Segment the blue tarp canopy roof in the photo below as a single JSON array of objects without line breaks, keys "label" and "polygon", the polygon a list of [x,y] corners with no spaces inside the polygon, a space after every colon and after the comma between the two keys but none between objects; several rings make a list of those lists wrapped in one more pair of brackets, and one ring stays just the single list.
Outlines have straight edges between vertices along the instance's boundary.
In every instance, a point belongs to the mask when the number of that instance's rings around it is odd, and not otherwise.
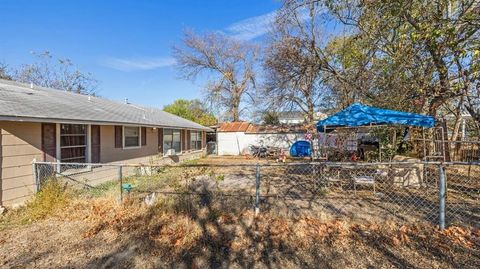
[{"label": "blue tarp canopy roof", "polygon": [[435,119],[431,116],[398,111],[378,108],[357,103],[353,103],[353,104],[341,111],[317,123],[317,130],[323,132],[324,126],[333,127],[353,127],[373,125],[399,125],[414,126],[430,128],[434,127],[435,123]]}]

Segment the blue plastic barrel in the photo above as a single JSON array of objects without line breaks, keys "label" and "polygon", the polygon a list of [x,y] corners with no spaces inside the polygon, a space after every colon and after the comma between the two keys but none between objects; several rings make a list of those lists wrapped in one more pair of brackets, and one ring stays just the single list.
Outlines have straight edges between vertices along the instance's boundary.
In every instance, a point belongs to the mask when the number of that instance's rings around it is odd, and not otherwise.
[{"label": "blue plastic barrel", "polygon": [[293,157],[310,157],[311,155],[311,146],[309,141],[301,140],[299,141],[297,141],[291,146],[290,151],[290,156]]}]

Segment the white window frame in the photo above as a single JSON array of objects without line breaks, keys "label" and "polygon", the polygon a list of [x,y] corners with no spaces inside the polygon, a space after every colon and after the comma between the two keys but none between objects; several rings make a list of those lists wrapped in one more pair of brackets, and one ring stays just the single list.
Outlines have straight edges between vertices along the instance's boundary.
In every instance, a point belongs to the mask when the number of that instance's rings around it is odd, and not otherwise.
[{"label": "white window frame", "polygon": [[[122,148],[125,149],[136,149],[141,148],[142,142],[142,130],[141,126],[122,126]],[[139,143],[138,146],[125,146],[125,127],[130,128],[138,128],[139,132],[139,140],[138,138]]]},{"label": "white window frame", "polygon": [[[182,129],[172,128],[163,128],[162,145],[162,151],[163,156],[167,156],[167,153],[166,155],[164,147],[165,143],[165,130],[179,131],[180,135],[180,150],[179,152],[175,152],[176,155],[180,155],[184,152],[182,150],[183,146],[182,135]],[[173,141],[173,133],[172,135],[172,143]]]},{"label": "white window frame", "polygon": [[[79,124],[80,123],[71,123],[65,122],[67,123],[56,123],[56,159],[58,163],[62,163],[61,160],[62,159],[61,154],[61,148],[62,150],[61,143],[61,125],[75,124]],[[91,135],[91,125],[89,124],[81,124],[86,126],[87,130],[85,140],[86,138],[86,146],[85,144],[86,151],[85,162],[90,164],[91,160],[91,139],[90,141]]]},{"label": "white window frame", "polygon": [[[190,133],[190,150],[195,151],[201,151],[202,149],[202,139],[203,139],[202,135],[202,131],[195,130],[191,130]],[[195,142],[200,142],[200,146],[197,150],[197,148],[192,148],[193,143],[192,138],[193,137],[192,134],[195,133],[198,135],[199,140],[195,140]]]}]

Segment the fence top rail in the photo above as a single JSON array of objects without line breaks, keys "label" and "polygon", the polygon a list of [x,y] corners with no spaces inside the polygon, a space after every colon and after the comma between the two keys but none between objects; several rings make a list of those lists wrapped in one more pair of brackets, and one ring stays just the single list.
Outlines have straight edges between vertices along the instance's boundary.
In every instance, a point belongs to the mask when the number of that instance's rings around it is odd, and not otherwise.
[{"label": "fence top rail", "polygon": [[314,165],[318,166],[341,167],[347,168],[364,167],[393,166],[391,165],[400,166],[408,166],[421,164],[428,165],[442,165],[446,166],[461,165],[469,165],[480,166],[480,161],[472,162],[452,162],[430,161],[406,162],[369,162],[301,162],[279,163],[266,163],[234,164],[160,164],[147,164],[109,163],[71,163],[49,162],[34,161],[33,164],[46,165],[50,165],[54,166],[58,165],[65,166],[88,166],[97,167],[101,166],[110,167],[159,167],[166,168],[171,167],[171,168],[204,167],[254,167],[258,166],[263,167],[277,167]]},{"label": "fence top rail", "polygon": [[461,140],[453,141],[445,139],[446,140],[436,139],[429,139],[415,138],[414,141],[423,141],[432,142],[449,143],[467,144],[480,144],[480,141],[470,140]]}]

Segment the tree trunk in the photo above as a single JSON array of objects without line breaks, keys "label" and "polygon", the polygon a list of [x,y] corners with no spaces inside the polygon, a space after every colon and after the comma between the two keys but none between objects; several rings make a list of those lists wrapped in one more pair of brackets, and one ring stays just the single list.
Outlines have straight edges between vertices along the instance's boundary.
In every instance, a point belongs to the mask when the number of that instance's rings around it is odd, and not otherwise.
[{"label": "tree trunk", "polygon": [[308,108],[307,119],[308,123],[310,123],[314,122],[314,106],[311,100],[309,99],[307,102],[307,110]]},{"label": "tree trunk", "polygon": [[238,98],[234,98],[232,101],[232,108],[231,106],[232,112],[232,120],[235,122],[240,120],[239,116],[239,112],[240,100]]}]

